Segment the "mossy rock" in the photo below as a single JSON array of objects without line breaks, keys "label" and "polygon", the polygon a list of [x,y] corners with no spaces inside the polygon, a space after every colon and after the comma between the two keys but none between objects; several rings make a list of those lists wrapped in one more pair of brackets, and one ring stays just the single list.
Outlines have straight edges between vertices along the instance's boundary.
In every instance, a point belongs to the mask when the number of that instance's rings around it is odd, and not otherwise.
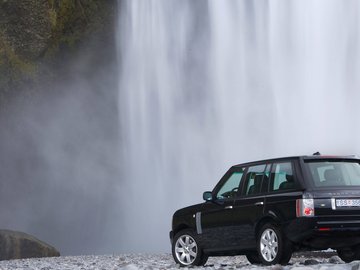
[{"label": "mossy rock", "polygon": [[0,260],[21,259],[27,258],[50,257],[55,257],[60,256],[60,253],[53,247],[41,241],[30,235],[20,232],[11,231],[7,230],[0,230]]},{"label": "mossy rock", "polygon": [[0,0],[0,29],[2,32],[2,37],[5,41],[13,50],[16,55],[27,60],[35,60],[41,56],[46,51],[51,35],[51,19],[49,13],[49,5],[46,1],[26,0]]},{"label": "mossy rock", "polygon": [[96,35],[101,35],[105,32],[112,32],[112,26],[116,12],[117,1],[112,0],[49,0],[50,7],[49,16],[52,28],[52,37],[46,55],[48,57],[56,56],[58,52],[64,49],[75,51],[78,49],[80,44]]},{"label": "mossy rock", "polygon": [[[69,67],[83,55],[89,56],[98,58],[92,62],[100,63],[102,56],[99,47],[107,51],[108,46],[115,34],[114,28],[117,11],[117,0],[111,0],[0,0],[0,112],[4,109],[4,105],[9,104],[11,99],[19,95],[23,99],[28,99],[36,96],[39,89],[52,89],[53,80],[58,80],[63,74],[72,72]],[[83,74],[87,74],[87,70],[82,70]]]}]

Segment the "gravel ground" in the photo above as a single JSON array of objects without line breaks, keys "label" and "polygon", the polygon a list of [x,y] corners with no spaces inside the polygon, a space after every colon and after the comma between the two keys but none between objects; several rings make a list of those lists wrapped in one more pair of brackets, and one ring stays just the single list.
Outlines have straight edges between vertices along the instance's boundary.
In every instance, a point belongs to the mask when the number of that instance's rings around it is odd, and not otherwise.
[{"label": "gravel ground", "polygon": [[[3,261],[0,262],[0,269],[5,270],[10,269],[33,270],[85,270],[90,269],[103,270],[124,269],[128,270],[143,269],[155,270],[156,269],[179,269],[180,267],[175,264],[170,254],[131,254],[127,255],[115,255],[93,256],[74,256],[50,258],[43,258]],[[336,256],[327,255],[320,257],[307,254],[300,254],[293,256],[288,266],[282,266],[278,265],[269,267],[251,265],[244,256],[228,257],[216,257],[210,258],[207,264],[201,268],[214,270],[231,269],[248,269],[291,270],[325,270],[330,269],[337,270],[360,270],[360,261],[358,261],[347,264],[343,262]]]}]

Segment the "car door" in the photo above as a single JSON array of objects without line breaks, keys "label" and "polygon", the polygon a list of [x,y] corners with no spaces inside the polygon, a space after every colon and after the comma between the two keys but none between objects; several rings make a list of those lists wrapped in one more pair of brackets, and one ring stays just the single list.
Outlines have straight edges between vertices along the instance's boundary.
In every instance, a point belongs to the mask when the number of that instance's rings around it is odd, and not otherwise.
[{"label": "car door", "polygon": [[236,225],[234,233],[234,237],[239,249],[247,249],[256,247],[256,243],[255,226],[257,222],[263,216],[265,200],[265,195],[268,187],[271,165],[269,164],[260,164],[258,165],[250,166],[247,170],[244,176],[244,182],[241,196],[236,199],[234,204],[232,216],[234,217],[234,222]]},{"label": "car door", "polygon": [[208,250],[218,250],[231,249],[231,246],[235,245],[233,236],[234,232],[234,221],[233,212],[234,202],[239,190],[244,173],[245,168],[233,167],[227,172],[213,191],[213,200],[204,203],[201,214],[201,224],[204,244]]},{"label": "car door", "polygon": [[265,213],[274,217],[280,221],[285,225],[288,221],[296,219],[296,200],[302,198],[302,189],[296,174],[294,163],[290,160],[284,161],[274,162],[272,167],[270,180],[269,187],[269,193],[266,199]]}]

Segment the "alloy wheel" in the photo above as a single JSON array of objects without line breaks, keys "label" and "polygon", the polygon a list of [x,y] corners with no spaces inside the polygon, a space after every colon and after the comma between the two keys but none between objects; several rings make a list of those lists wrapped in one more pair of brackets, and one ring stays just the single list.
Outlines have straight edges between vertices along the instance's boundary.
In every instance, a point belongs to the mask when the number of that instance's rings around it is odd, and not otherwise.
[{"label": "alloy wheel", "polygon": [[261,236],[260,243],[260,248],[261,256],[268,262],[272,262],[276,257],[278,253],[278,247],[279,243],[278,238],[275,232],[275,231],[270,228],[266,228],[263,232]]},{"label": "alloy wheel", "polygon": [[197,256],[198,251],[198,247],[196,242],[192,236],[188,235],[181,235],[177,240],[175,244],[175,253],[177,258],[181,264],[186,265],[191,265],[195,260]]}]

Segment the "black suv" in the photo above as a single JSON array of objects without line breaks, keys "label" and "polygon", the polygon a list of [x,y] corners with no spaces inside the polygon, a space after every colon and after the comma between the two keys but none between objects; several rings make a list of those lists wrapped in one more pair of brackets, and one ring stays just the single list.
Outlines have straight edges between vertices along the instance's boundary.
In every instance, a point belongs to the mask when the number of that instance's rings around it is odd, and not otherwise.
[{"label": "black suv", "polygon": [[181,266],[202,265],[206,263],[208,256],[235,255],[245,255],[251,263],[274,264],[287,264],[293,252],[300,250],[321,250],[329,248],[337,250],[339,257],[346,262],[360,258],[360,159],[353,157],[312,155],[282,158],[259,161],[237,165],[230,168],[211,192],[203,192],[204,203],[181,209],[174,213],[172,223],[171,240],[173,257]]}]

